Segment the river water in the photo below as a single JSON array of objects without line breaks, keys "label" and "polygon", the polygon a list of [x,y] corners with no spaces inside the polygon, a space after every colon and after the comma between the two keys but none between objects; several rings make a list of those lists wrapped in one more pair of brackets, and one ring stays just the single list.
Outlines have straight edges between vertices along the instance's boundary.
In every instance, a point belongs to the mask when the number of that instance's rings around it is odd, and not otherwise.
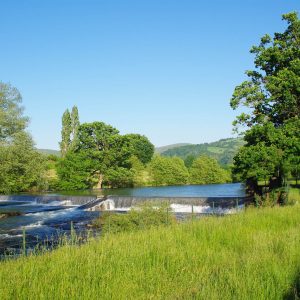
[{"label": "river water", "polygon": [[[85,233],[87,228],[91,221],[99,216],[100,212],[80,209],[80,201],[87,202],[99,195],[106,195],[138,197],[216,197],[245,197],[245,190],[243,185],[238,183],[232,184],[197,185],[179,186],[151,187],[116,189],[110,189],[94,192],[89,191],[53,194],[33,195],[0,196],[0,216],[2,213],[2,218],[0,218],[0,255],[13,251],[20,252],[22,247],[24,230],[25,231],[26,245],[30,247],[34,246],[39,243],[43,243],[51,241],[64,234],[69,235],[72,226],[76,232]],[[181,208],[183,212],[187,212],[186,208],[177,204],[177,206],[173,206],[174,210]]]}]

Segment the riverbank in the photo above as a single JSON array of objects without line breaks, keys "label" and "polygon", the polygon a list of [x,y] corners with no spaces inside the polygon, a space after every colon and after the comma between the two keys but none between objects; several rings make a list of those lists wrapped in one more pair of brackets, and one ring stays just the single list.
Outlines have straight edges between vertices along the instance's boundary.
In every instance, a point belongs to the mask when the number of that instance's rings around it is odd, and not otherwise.
[{"label": "riverbank", "polygon": [[18,260],[0,263],[0,299],[39,299],[43,298],[56,299],[129,299],[218,299],[280,299],[292,295],[299,275],[300,259],[300,207],[296,205],[290,207],[251,209],[242,214],[221,218],[209,217],[172,226],[106,236],[99,240],[93,240],[81,247],[67,246],[41,256],[22,258]]}]

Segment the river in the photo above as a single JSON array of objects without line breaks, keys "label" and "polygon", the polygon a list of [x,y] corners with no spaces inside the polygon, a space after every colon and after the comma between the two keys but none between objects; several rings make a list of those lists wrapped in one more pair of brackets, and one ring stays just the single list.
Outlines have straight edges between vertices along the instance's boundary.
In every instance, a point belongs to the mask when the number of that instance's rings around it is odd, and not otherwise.
[{"label": "river", "polygon": [[85,233],[88,225],[91,221],[99,216],[100,212],[78,209],[79,204],[75,202],[82,199],[86,202],[100,195],[106,195],[140,197],[222,197],[245,197],[245,190],[243,185],[238,183],[233,184],[196,185],[178,186],[152,187],[113,189],[107,189],[95,192],[88,191],[35,195],[22,195],[0,196],[0,216],[2,213],[2,218],[0,218],[0,254],[16,251],[20,251],[23,241],[23,234],[25,230],[27,246],[31,247],[39,243],[44,243],[47,241],[57,240],[57,237],[64,234],[69,235],[71,227],[71,222],[74,229],[77,233]]}]

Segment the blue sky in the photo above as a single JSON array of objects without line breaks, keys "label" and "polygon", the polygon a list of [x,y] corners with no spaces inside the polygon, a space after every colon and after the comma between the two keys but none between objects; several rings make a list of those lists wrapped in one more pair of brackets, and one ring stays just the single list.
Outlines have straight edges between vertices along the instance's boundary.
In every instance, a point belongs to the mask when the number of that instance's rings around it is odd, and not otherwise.
[{"label": "blue sky", "polygon": [[117,127],[122,134],[134,132],[144,134],[157,146],[180,142],[198,143],[215,141],[232,135],[232,124],[235,114],[228,105],[234,87],[245,79],[244,71],[253,68],[253,58],[249,51],[251,46],[258,43],[262,35],[284,30],[286,24],[280,19],[283,13],[300,10],[300,0],[275,1],[271,0],[212,0],[208,1],[186,0],[87,0],[9,1],[0,0],[1,15],[0,22],[0,81],[9,82],[22,92],[26,115],[32,119],[29,128],[39,148],[58,149],[61,126],[61,116],[65,109],[78,105],[81,122],[103,121]]}]

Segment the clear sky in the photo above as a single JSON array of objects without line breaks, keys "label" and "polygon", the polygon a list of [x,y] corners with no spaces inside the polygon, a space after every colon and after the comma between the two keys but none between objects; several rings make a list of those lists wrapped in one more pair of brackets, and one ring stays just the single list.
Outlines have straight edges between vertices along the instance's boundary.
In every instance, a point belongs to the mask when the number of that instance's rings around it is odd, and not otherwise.
[{"label": "clear sky", "polygon": [[47,0],[0,0],[0,81],[9,82],[22,92],[26,115],[32,119],[29,128],[39,148],[58,149],[61,126],[61,116],[65,109],[77,104],[81,122],[103,121],[117,127],[122,134],[134,132],[144,134],[157,146],[180,142],[198,143],[215,141],[232,135],[232,123],[235,114],[228,105],[234,87],[245,79],[244,71],[253,68],[253,56],[248,52],[251,46],[258,43],[262,35],[284,30],[286,24],[281,21],[281,14],[293,11],[300,11],[300,0],[212,0],[208,1],[192,0]]}]

